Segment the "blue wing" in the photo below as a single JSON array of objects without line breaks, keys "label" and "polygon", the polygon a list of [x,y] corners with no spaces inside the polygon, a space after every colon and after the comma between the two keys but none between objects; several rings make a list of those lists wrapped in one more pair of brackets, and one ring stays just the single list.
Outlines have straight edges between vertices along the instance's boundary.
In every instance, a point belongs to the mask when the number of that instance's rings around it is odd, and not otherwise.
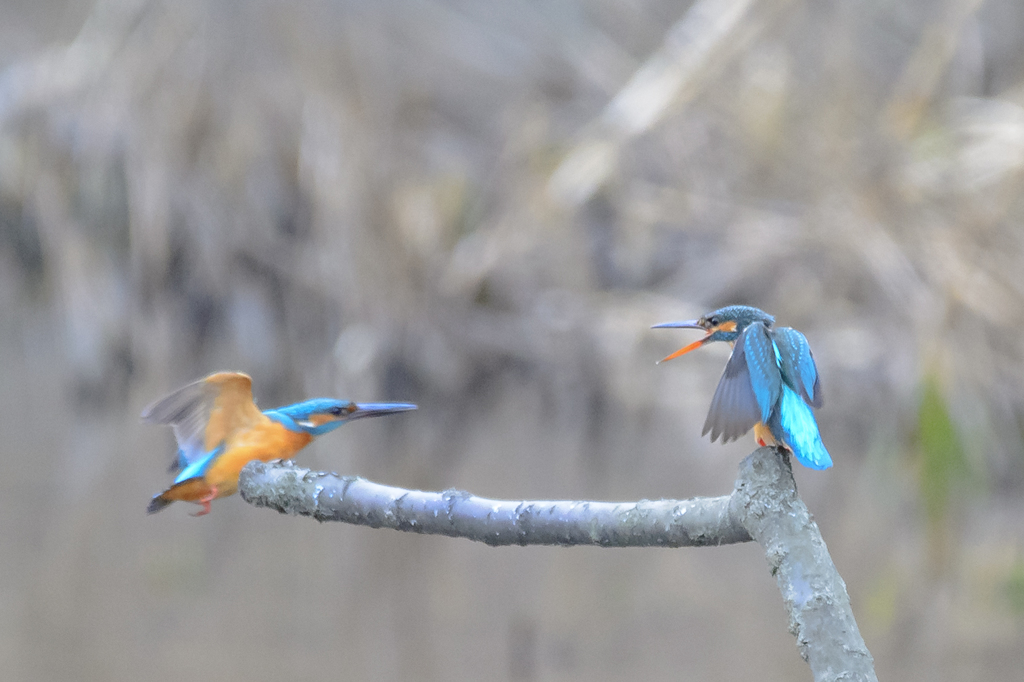
[{"label": "blue wing", "polygon": [[183,387],[147,407],[140,417],[147,422],[172,426],[179,450],[170,469],[172,473],[202,471],[217,454],[222,443],[233,430],[259,412],[252,400],[251,391],[251,380],[246,374],[222,372],[212,375]]},{"label": "blue wing", "polygon": [[808,342],[802,333],[792,328],[784,327],[774,331],[774,339],[779,352],[779,364],[784,381],[791,387],[810,405],[819,409],[823,404],[820,382],[813,357]]},{"label": "blue wing", "polygon": [[746,357],[746,362],[750,376],[750,382],[760,410],[760,421],[767,424],[779,400],[782,389],[782,381],[775,346],[765,325],[760,322],[754,322],[748,326],[737,340],[737,346],[742,341]]},{"label": "blue wing", "polygon": [[174,485],[190,479],[205,475],[206,468],[226,449],[223,443],[216,448],[200,458],[181,466],[180,471],[174,480]]},{"label": "blue wing", "polygon": [[710,431],[712,443],[721,435],[724,443],[736,439],[749,431],[761,418],[762,411],[756,394],[752,387],[751,374],[748,366],[747,347],[744,338],[750,328],[749,326],[736,340],[732,354],[717,387],[702,433],[703,436]]}]

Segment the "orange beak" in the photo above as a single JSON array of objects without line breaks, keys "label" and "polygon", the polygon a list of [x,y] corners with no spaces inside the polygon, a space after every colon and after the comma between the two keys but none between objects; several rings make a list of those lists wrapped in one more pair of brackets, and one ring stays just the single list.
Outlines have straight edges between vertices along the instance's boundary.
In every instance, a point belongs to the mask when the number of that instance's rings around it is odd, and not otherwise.
[{"label": "orange beak", "polygon": [[709,340],[711,333],[709,332],[706,336],[680,349],[660,360],[658,364],[677,358],[704,345]]},{"label": "orange beak", "polygon": [[696,349],[707,343],[712,333],[712,330],[707,330],[700,324],[698,320],[689,320],[680,322],[671,322],[663,323],[652,326],[652,328],[685,328],[700,329],[708,332],[704,337],[682,348],[659,361],[659,364],[676,358]]}]

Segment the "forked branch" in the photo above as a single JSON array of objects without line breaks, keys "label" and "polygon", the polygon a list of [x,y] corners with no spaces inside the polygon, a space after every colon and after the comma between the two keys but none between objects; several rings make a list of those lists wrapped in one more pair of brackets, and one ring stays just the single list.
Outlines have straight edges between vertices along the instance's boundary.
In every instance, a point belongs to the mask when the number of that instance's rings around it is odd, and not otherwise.
[{"label": "forked branch", "polygon": [[289,462],[249,463],[242,472],[238,489],[249,504],[326,521],[339,521],[375,527],[467,538],[493,545],[597,545],[605,547],[661,546],[666,547],[703,546],[756,541],[763,547],[790,616],[790,630],[796,636],[801,655],[810,665],[816,681],[851,680],[876,681],[872,660],[856,625],[845,585],[835,568],[816,524],[797,493],[787,453],[765,446],[742,461],[733,493],[723,497],[629,502],[495,500],[480,498],[464,491],[425,492],[380,485],[364,479],[308,470]]}]

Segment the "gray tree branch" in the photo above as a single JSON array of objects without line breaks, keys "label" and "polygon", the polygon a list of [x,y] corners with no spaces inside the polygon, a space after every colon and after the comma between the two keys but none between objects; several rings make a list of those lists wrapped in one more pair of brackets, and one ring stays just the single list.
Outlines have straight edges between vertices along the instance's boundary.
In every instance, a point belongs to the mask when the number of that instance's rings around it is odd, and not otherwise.
[{"label": "gray tree branch", "polygon": [[297,467],[291,462],[252,462],[243,469],[238,491],[248,503],[323,521],[339,521],[375,527],[467,538],[494,546],[518,544],[597,545],[605,547],[661,546],[666,547],[721,545],[755,540],[764,548],[772,575],[776,578],[790,617],[790,629],[817,682],[876,680],[872,659],[857,628],[844,582],[835,568],[815,521],[798,495],[787,454],[765,446],[742,461],[733,494],[721,497],[615,503],[587,501],[510,501],[481,498],[462,491],[424,492],[381,485],[356,477],[344,477]]},{"label": "gray tree branch", "polygon": [[301,469],[290,462],[254,462],[247,465],[240,478],[241,496],[251,504],[273,508],[283,513],[310,516],[320,521],[339,521],[373,527],[466,538],[494,545],[596,545],[612,547],[643,546],[679,547],[725,544],[750,541],[751,536],[731,514],[730,497],[616,503],[585,501],[511,501],[480,498],[464,491],[424,492],[381,485],[359,478]]}]

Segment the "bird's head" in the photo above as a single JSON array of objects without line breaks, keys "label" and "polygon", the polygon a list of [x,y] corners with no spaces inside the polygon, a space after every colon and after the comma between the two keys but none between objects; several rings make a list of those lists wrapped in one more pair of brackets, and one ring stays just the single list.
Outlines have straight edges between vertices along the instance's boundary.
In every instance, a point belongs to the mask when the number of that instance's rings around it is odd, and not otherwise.
[{"label": "bird's head", "polygon": [[409,403],[362,403],[326,398],[318,398],[264,412],[267,416],[292,430],[318,436],[333,430],[346,422],[361,418],[381,416],[416,409],[417,405]]},{"label": "bird's head", "polygon": [[749,306],[735,305],[721,308],[705,315],[698,319],[676,322],[668,322],[655,325],[651,328],[685,328],[702,329],[707,333],[704,337],[684,347],[664,358],[661,362],[673,359],[711,342],[718,341],[734,342],[747,326],[754,322],[763,322],[769,329],[774,322],[774,317],[759,309]]}]

